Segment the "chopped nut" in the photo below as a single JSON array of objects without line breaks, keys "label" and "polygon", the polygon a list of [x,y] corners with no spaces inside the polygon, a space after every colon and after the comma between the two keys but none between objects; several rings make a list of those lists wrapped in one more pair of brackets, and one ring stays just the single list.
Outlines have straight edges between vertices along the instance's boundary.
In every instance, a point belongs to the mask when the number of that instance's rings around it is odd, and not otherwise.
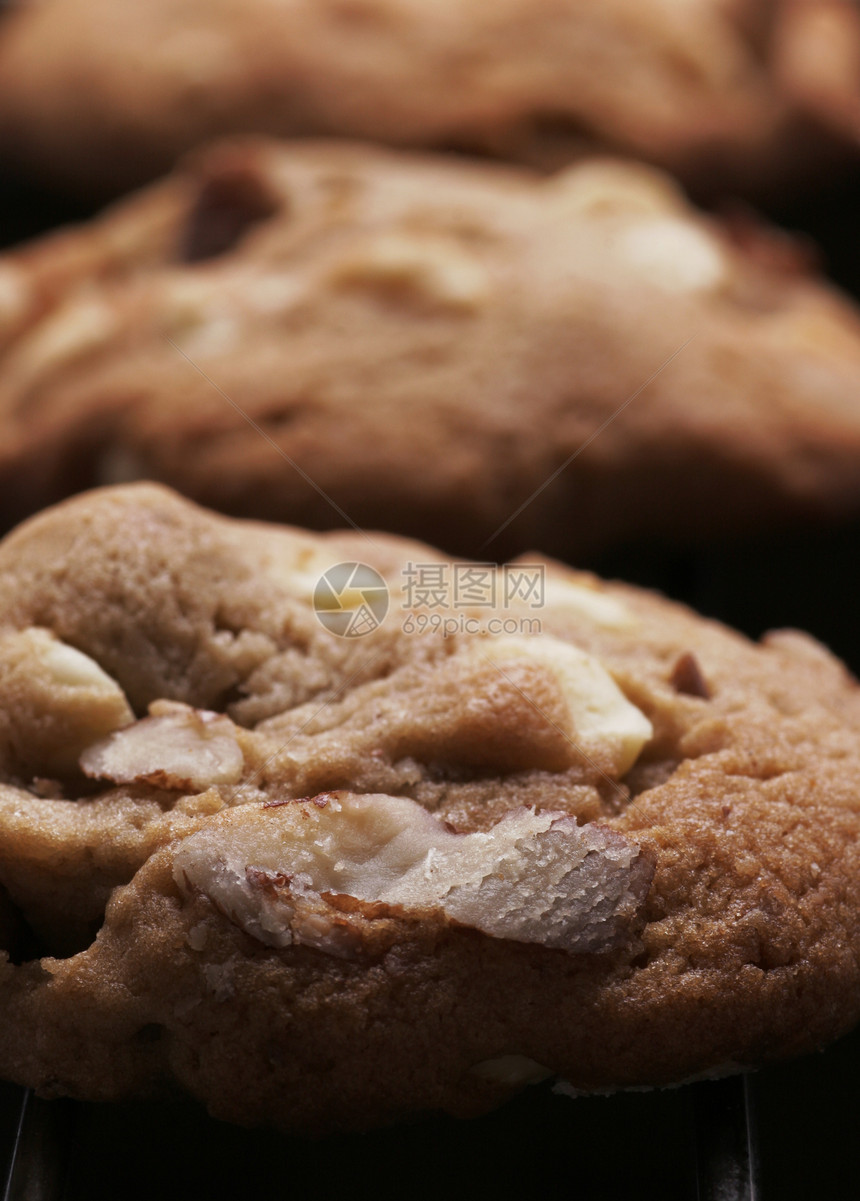
[{"label": "chopped nut", "polygon": [[135,717],[120,687],[92,658],[62,642],[46,629],[30,628],[0,635],[0,760],[7,758],[14,769],[42,777],[65,776],[75,772],[80,752],[94,741],[133,721]]},{"label": "chopped nut", "polygon": [[226,716],[173,703],[157,702],[150,709],[150,716],[88,747],[80,757],[80,765],[85,774],[93,778],[109,779],[117,783],[148,783],[161,788],[197,794],[219,784],[235,784],[241,779],[244,763],[243,753],[235,736],[233,723]]},{"label": "chopped nut", "polygon": [[670,678],[670,682],[677,692],[705,699],[710,699],[711,693],[698,661],[691,652],[686,652],[679,657],[674,666]]},{"label": "chopped nut", "polygon": [[603,666],[596,658],[574,646],[548,635],[529,637],[505,636],[473,643],[471,653],[477,654],[497,665],[504,674],[504,664],[524,658],[544,665],[559,682],[570,716],[569,728],[564,732],[571,741],[571,746],[603,771],[615,777],[621,776],[632,766],[646,742],[653,736],[653,728],[645,715],[628,700]]},{"label": "chopped nut", "polygon": [[302,943],[339,957],[353,953],[362,936],[354,918],[369,920],[382,916],[425,917],[432,914],[495,937],[579,952],[605,952],[623,943],[648,890],[654,870],[637,845],[610,829],[595,825],[580,826],[568,815],[517,808],[485,833],[455,834],[414,802],[403,798],[336,793],[278,806],[243,806],[220,814],[180,845],[175,855],[174,876],[181,888],[199,890],[249,935],[272,947]]}]

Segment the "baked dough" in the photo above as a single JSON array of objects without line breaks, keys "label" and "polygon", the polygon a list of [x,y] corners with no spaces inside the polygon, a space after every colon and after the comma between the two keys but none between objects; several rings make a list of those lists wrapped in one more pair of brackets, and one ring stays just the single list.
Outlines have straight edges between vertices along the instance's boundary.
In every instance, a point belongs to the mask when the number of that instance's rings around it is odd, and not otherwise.
[{"label": "baked dough", "polygon": [[855,162],[860,115],[860,17],[850,0],[696,0],[680,4],[657,0],[280,0],[125,0],[42,0],[8,6],[0,20],[0,147],[8,159],[77,191],[116,191],[158,176],[182,153],[213,136],[236,133],[359,137],[406,147],[457,148],[555,168],[594,150],[631,154],[668,168],[696,186],[720,192],[772,187],[803,176],[816,181],[840,159]]},{"label": "baked dough", "polygon": [[[1,957],[0,1073],[45,1094],[111,1100],[179,1084],[222,1119],[314,1132],[371,1126],[430,1109],[473,1114],[547,1073],[585,1090],[671,1083],[811,1050],[849,1028],[860,1011],[860,693],[843,666],[806,635],[784,631],[756,644],[661,597],[530,558],[518,570],[544,568],[540,592],[489,608],[451,601],[446,617],[475,623],[443,634],[414,626],[434,605],[411,605],[403,571],[457,566],[422,545],[379,534],[314,535],[220,518],[152,485],[95,491],[31,520],[0,546],[0,772],[0,863],[6,947],[14,921],[41,941],[42,958]],[[391,607],[375,629],[347,638],[326,628],[316,581],[339,561],[362,561],[387,581]]]},{"label": "baked dough", "polygon": [[860,491],[860,319],[852,304],[809,274],[791,243],[768,231],[724,226],[694,210],[666,177],[648,168],[602,159],[546,179],[521,171],[346,145],[251,142],[213,147],[167,180],[90,224],[43,240],[0,259],[0,516],[8,523],[92,484],[156,478],[217,509],[320,528],[354,523],[418,537],[470,557],[499,558],[535,545],[570,561],[616,541],[659,538],[701,541],[713,533],[857,512]]}]

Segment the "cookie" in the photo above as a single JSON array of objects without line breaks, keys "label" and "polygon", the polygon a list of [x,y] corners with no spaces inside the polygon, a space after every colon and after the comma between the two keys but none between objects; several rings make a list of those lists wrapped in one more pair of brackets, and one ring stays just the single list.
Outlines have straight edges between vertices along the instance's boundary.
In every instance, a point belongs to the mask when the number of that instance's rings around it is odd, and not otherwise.
[{"label": "cookie", "polygon": [[745,1067],[818,1047],[856,1022],[860,1008],[860,694],[856,683],[825,649],[798,632],[772,633],[759,645],[660,597],[531,557],[490,575],[389,535],[317,535],[217,517],[152,484],[95,491],[30,520],[0,546],[0,770],[0,867],[7,948],[11,921],[40,942],[43,957],[4,953],[0,971],[0,1073],[41,1092],[107,1100],[181,1086],[222,1119],[313,1132],[366,1127],[432,1109],[475,1114],[530,1081],[557,1074],[577,1091],[664,1084]]},{"label": "cookie", "polygon": [[315,0],[128,3],[119,10],[107,0],[43,0],[38,4],[10,6],[0,25],[0,146],[7,157],[79,191],[115,191],[160,175],[181,153],[215,135],[256,132],[287,136],[347,136],[427,149],[458,148],[555,168],[594,150],[631,154],[669,168],[697,186],[722,191],[761,187],[789,177],[818,172],[839,157],[852,159],[860,122],[860,20],[850,0],[706,1],[680,8],[657,0],[512,0],[440,6],[438,0]]},{"label": "cookie", "polygon": [[691,209],[664,175],[610,160],[581,165],[548,179],[519,171],[344,145],[247,142],[213,148],[172,177],[87,226],[56,235],[0,259],[0,513],[7,524],[73,491],[97,484],[155,478],[228,513],[323,528],[353,523],[423,538],[456,553],[494,559],[535,545],[569,559],[626,539],[695,540],[741,528],[856,513],[860,494],[860,324],[855,307],[808,274],[791,244],[766,231],[721,225]]}]

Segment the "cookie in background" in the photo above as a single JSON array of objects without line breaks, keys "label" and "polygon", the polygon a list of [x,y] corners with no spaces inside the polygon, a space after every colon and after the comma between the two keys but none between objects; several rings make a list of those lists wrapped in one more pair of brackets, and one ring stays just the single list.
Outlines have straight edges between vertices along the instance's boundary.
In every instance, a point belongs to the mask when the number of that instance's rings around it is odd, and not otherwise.
[{"label": "cookie in background", "polygon": [[0,20],[0,150],[6,163],[74,192],[93,195],[122,191],[163,173],[185,151],[214,136],[236,133],[356,137],[407,147],[463,150],[555,169],[594,151],[628,154],[668,168],[702,193],[776,192],[788,182],[817,188],[824,174],[856,161],[860,116],[860,16],[851,0],[704,0],[680,5],[658,0],[376,0],[199,0],[191,4],[173,0],[44,0],[6,7]]},{"label": "cookie in background", "polygon": [[570,560],[623,543],[696,543],[734,532],[856,515],[860,504],[860,322],[855,305],[810,271],[802,249],[767,228],[718,221],[695,210],[662,172],[629,162],[595,159],[546,178],[521,169],[344,144],[245,140],[200,151],[175,174],[91,222],[8,253],[0,262],[0,516],[7,528],[31,511],[94,484],[156,478],[224,512],[327,528],[348,522],[424,538],[457,553],[496,559],[535,546]]}]

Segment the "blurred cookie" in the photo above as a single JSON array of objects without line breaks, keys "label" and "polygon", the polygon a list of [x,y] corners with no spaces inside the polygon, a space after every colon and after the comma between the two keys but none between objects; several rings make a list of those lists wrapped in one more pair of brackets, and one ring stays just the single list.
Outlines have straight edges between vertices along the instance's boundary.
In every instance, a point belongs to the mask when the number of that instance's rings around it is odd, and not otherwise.
[{"label": "blurred cookie", "polygon": [[[476,1113],[531,1080],[558,1073],[579,1090],[663,1084],[809,1050],[844,1031],[860,1013],[860,693],[843,667],[809,637],[783,631],[758,645],[657,596],[533,559],[508,568],[536,586],[504,590],[490,606],[439,587],[464,565],[386,535],[314,535],[218,518],[155,486],[98,491],[33,519],[0,546],[0,894],[2,905],[0,1074],[49,1094],[114,1100],[177,1082],[223,1119],[308,1132],[363,1127],[434,1108]],[[332,613],[361,613],[369,577],[326,575],[342,560],[359,560],[389,598],[365,632],[330,629]],[[9,958],[15,924],[42,940],[43,958]],[[409,588],[418,570],[436,576],[436,594],[419,598]],[[339,580],[340,610],[326,599],[320,581]],[[428,619],[442,611],[459,625],[434,630]]]},{"label": "blurred cookie", "polygon": [[352,522],[430,539],[452,551],[492,559],[534,545],[569,558],[626,538],[696,539],[739,528],[856,512],[860,498],[860,320],[853,305],[812,276],[789,240],[747,227],[723,226],[693,210],[666,178],[649,168],[610,161],[585,163],[549,179],[514,170],[345,145],[254,142],[221,145],[90,225],[53,236],[0,259],[0,514],[7,523],[71,492],[96,484],[154,477],[226,512],[324,527]]},{"label": "blurred cookie", "polygon": [[115,5],[106,0],[42,0],[8,7],[0,24],[0,146],[7,157],[79,191],[113,191],[145,181],[168,169],[179,154],[213,136],[234,133],[360,137],[401,146],[474,151],[555,168],[594,150],[629,153],[669,168],[692,183],[722,192],[763,186],[855,154],[860,122],[860,18],[850,0],[707,0],[680,5],[658,0],[502,0],[462,3],[433,0],[221,0],[195,3],[161,0]]}]

